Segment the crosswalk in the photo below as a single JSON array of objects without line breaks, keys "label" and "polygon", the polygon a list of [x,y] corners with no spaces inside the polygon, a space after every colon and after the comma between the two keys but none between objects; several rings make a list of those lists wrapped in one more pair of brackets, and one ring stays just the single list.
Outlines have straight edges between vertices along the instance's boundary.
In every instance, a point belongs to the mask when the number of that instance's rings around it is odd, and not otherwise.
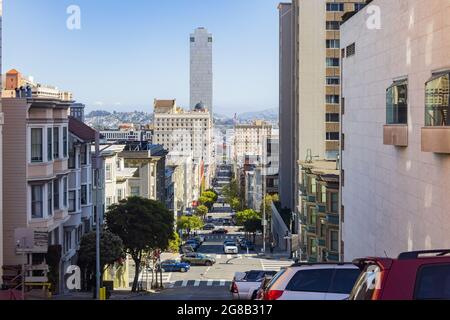
[{"label": "crosswalk", "polygon": [[231,281],[225,280],[207,279],[209,280],[184,280],[174,281],[167,283],[163,284],[165,288],[173,288],[194,287],[228,287],[231,285]]},{"label": "crosswalk", "polygon": [[280,271],[281,269],[282,268],[290,266],[293,264],[293,261],[289,261],[271,260],[267,260],[261,259],[261,265],[263,270],[266,271]]},{"label": "crosswalk", "polygon": [[235,259],[239,259],[256,257],[258,255],[256,254],[239,254],[235,255],[227,254],[206,254],[216,259],[217,260],[222,260],[227,259],[225,260]]},{"label": "crosswalk", "polygon": [[[152,280],[152,276],[151,272],[143,271],[142,271],[139,276],[138,280],[139,284],[145,287],[147,283],[151,284]],[[169,283],[171,279],[172,273],[167,273],[163,272],[162,275],[162,280],[163,284],[168,283]],[[130,275],[129,281],[129,285],[131,288],[134,280],[134,276]],[[160,273],[158,273],[158,282],[160,281],[161,277]],[[154,277],[154,281],[156,281],[156,280]],[[156,274],[153,276],[156,277]]]}]

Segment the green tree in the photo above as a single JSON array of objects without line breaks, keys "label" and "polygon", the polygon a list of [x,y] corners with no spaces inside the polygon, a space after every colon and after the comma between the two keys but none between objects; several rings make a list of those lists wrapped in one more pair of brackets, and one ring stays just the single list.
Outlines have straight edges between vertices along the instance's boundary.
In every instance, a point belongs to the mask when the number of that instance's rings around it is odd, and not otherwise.
[{"label": "green tree", "polygon": [[178,253],[180,245],[181,245],[181,239],[178,233],[174,232],[173,239],[169,241],[168,250],[169,252],[174,253]]},{"label": "green tree", "polygon": [[207,207],[203,205],[202,205],[196,208],[196,214],[201,217],[204,218],[208,213],[209,212],[208,207]]},{"label": "green tree", "polygon": [[206,191],[200,196],[205,197],[210,199],[214,202],[216,202],[218,198],[218,196],[215,192],[211,191]]},{"label": "green tree", "polygon": [[[106,230],[102,230],[100,234],[100,264],[101,280],[106,269],[120,259],[124,257],[124,249],[123,242],[120,237]],[[81,238],[80,247],[78,253],[78,263],[80,267],[84,272],[88,279],[92,279],[95,277],[96,269],[96,232],[91,232],[86,234]]]},{"label": "green tree", "polygon": [[186,230],[189,236],[192,230],[199,230],[203,228],[204,224],[202,220],[197,216],[187,217],[188,216],[183,216],[178,219],[177,225],[177,229],[180,230]]},{"label": "green tree", "polygon": [[230,202],[230,205],[233,210],[236,211],[241,210],[241,200],[238,198],[237,197],[233,198]]},{"label": "green tree", "polygon": [[133,293],[137,291],[140,268],[144,253],[160,249],[164,249],[168,247],[169,241],[173,239],[173,231],[174,221],[173,214],[160,202],[139,197],[129,197],[129,198],[111,206],[106,215],[106,220],[108,229],[119,236],[122,240],[127,253],[131,256],[135,264],[135,275],[132,289]]},{"label": "green tree", "polygon": [[245,226],[245,222],[249,220],[256,219],[260,219],[261,221],[261,215],[255,211],[251,209],[248,209],[243,211],[237,212],[236,217],[236,221],[238,226]]},{"label": "green tree", "polygon": [[244,230],[249,233],[252,233],[253,235],[253,242],[255,242],[256,234],[256,232],[261,231],[263,230],[262,221],[263,220],[259,217],[253,217],[245,221],[244,226]]},{"label": "green tree", "polygon": [[202,195],[199,199],[199,202],[200,204],[205,206],[208,207],[208,208],[210,211],[214,204],[214,203],[213,199],[203,196]]}]

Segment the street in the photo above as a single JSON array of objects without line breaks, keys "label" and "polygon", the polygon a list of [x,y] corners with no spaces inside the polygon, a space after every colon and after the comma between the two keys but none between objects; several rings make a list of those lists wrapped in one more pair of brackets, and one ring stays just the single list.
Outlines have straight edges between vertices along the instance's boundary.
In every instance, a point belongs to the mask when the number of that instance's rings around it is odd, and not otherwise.
[{"label": "street", "polygon": [[[202,266],[192,266],[190,270],[185,273],[177,272],[163,273],[163,282],[165,289],[161,292],[141,297],[138,299],[161,300],[230,300],[232,296],[229,289],[234,276],[236,272],[244,272],[252,270],[273,270],[277,271],[281,268],[292,264],[292,260],[268,259],[257,254],[261,251],[261,247],[256,246],[255,251],[245,252],[241,250],[237,255],[223,254],[223,242],[226,240],[234,240],[245,234],[238,231],[238,227],[226,227],[228,234],[213,234],[208,231],[201,231],[197,234],[205,236],[205,241],[197,252],[216,258],[216,264],[210,267]],[[219,200],[216,204],[213,211],[207,216],[217,219],[232,218],[232,210],[228,204],[223,203],[223,198],[219,193]],[[220,192],[221,188],[231,181],[231,172],[229,166],[223,166],[218,169],[216,183],[213,187]],[[164,254],[162,259],[178,258],[179,255]],[[140,278],[146,280],[145,273]],[[130,275],[130,283],[133,279],[131,273]]]}]

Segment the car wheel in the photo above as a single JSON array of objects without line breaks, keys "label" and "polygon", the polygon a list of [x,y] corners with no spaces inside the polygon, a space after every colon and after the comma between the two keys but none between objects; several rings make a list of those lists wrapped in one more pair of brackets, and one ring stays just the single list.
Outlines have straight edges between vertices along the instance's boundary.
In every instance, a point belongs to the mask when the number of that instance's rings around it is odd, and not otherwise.
[{"label": "car wheel", "polygon": [[181,271],[183,273],[187,272],[186,268],[181,268],[180,272]]},{"label": "car wheel", "polygon": [[208,261],[204,264],[209,267],[210,266],[212,266],[212,262]]}]

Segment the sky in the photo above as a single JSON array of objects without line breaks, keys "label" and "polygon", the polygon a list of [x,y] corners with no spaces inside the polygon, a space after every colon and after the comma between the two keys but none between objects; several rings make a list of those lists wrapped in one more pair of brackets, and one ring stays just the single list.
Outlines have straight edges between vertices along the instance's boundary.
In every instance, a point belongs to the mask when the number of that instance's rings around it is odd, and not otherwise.
[{"label": "sky", "polygon": [[[3,21],[3,71],[14,68],[27,75],[33,76],[37,82],[54,85],[61,89],[73,92],[76,100],[86,104],[87,110],[128,111],[138,110],[152,112],[154,99],[176,99],[179,105],[189,108],[189,35],[197,27],[206,27],[214,36],[213,62],[214,82],[214,108],[217,113],[229,115],[278,107],[278,0],[123,0],[4,0]],[[81,29],[71,30],[67,27],[67,21],[70,17],[66,10],[72,4],[80,7]]]}]

